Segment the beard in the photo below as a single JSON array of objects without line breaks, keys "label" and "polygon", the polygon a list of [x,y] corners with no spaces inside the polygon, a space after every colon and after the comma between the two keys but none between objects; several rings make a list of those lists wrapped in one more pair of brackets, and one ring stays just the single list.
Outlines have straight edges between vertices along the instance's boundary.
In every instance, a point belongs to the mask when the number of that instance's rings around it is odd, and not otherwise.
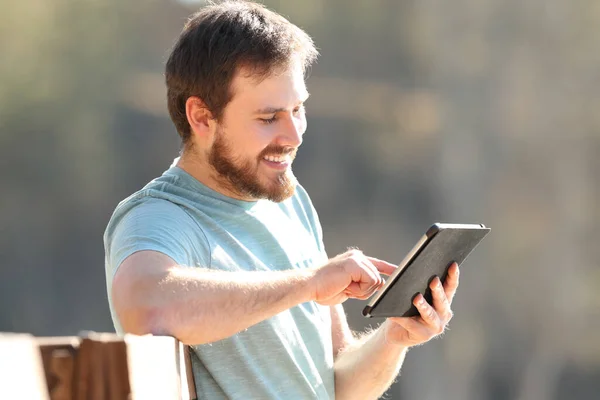
[{"label": "beard", "polygon": [[281,202],[292,196],[298,183],[290,168],[278,174],[274,179],[264,176],[262,180],[259,174],[259,166],[264,157],[268,155],[278,156],[290,153],[292,161],[295,157],[296,151],[282,146],[270,145],[261,152],[255,160],[249,159],[243,159],[234,155],[230,145],[225,138],[225,132],[220,128],[216,133],[216,137],[212,147],[209,151],[208,158],[209,163],[218,174],[217,179],[219,183],[244,198],[261,199],[267,199],[274,202]]}]

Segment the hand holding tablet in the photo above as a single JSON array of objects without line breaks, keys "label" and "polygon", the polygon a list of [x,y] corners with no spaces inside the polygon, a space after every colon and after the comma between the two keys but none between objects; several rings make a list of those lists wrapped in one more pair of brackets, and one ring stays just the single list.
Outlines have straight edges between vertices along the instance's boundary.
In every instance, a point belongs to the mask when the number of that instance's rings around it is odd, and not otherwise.
[{"label": "hand holding tablet", "polygon": [[436,223],[427,231],[377,293],[363,310],[363,315],[367,317],[408,317],[420,315],[417,309],[413,304],[413,300],[420,292],[429,304],[432,304],[432,294],[430,286],[431,281],[437,276],[443,284],[447,275],[449,266],[456,262],[459,266],[491,230],[480,224],[444,224]]}]

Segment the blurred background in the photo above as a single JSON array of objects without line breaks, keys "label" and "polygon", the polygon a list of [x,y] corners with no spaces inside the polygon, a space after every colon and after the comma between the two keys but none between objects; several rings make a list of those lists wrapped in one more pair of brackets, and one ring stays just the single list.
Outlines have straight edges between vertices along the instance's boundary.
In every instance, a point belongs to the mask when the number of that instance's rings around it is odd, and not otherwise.
[{"label": "blurred background", "polygon": [[[263,2],[312,34],[322,55],[309,76],[308,130],[294,170],[312,197],[321,219],[330,256],[355,246],[376,257],[399,263],[432,222],[485,223],[493,231],[463,265],[460,286],[454,305],[455,317],[444,337],[409,352],[401,376],[386,397],[393,399],[501,399],[532,400],[587,399],[600,397],[600,229],[600,3],[596,0],[565,1],[553,0],[419,0],[331,0],[273,1]],[[189,14],[202,5],[203,1],[133,0],[32,0],[0,4],[0,331],[31,333],[35,335],[74,335],[82,330],[113,331],[106,298],[102,235],[115,204],[167,169],[179,151],[179,139],[166,111],[163,67],[169,50]],[[346,308],[352,328],[359,330],[382,321],[365,319],[359,314],[365,302],[347,301]]]}]

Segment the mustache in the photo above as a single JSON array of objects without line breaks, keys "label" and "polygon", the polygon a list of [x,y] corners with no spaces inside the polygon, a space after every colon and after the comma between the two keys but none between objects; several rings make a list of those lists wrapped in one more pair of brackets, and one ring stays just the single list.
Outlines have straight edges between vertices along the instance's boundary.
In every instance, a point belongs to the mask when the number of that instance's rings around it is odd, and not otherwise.
[{"label": "mustache", "polygon": [[264,149],[263,150],[259,155],[259,158],[262,158],[266,156],[281,156],[289,154],[295,154],[297,150],[293,148],[284,146],[274,145],[270,145]]}]

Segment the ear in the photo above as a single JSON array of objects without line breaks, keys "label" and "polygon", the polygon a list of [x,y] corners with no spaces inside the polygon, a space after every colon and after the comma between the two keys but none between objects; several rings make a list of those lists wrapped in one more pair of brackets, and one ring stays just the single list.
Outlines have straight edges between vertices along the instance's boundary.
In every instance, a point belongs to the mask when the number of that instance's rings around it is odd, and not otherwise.
[{"label": "ear", "polygon": [[193,135],[198,135],[201,137],[207,137],[211,134],[214,119],[212,114],[204,102],[199,97],[194,96],[187,98],[186,105],[186,114],[188,122],[190,125]]}]

